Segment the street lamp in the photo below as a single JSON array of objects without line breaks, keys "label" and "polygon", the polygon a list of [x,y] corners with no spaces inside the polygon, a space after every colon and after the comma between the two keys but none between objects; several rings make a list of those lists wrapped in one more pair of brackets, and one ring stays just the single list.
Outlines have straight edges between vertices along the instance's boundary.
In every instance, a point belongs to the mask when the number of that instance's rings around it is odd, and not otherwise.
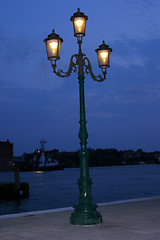
[{"label": "street lamp", "polygon": [[68,77],[72,72],[76,72],[78,67],[79,90],[80,104],[80,128],[78,136],[79,136],[81,148],[79,155],[80,159],[80,177],[78,180],[80,195],[78,204],[74,207],[75,209],[70,218],[70,223],[77,225],[90,225],[97,224],[102,222],[102,217],[100,213],[96,210],[97,206],[96,204],[93,204],[91,194],[91,187],[92,181],[89,175],[89,169],[88,160],[89,154],[87,150],[87,141],[88,135],[86,125],[85,105],[84,88],[84,69],[86,74],[90,73],[93,80],[100,82],[104,81],[106,79],[107,69],[110,65],[110,57],[112,50],[104,41],[95,51],[97,52],[99,67],[101,68],[103,76],[102,75],[94,76],[89,59],[83,54],[81,49],[82,39],[85,34],[86,21],[88,20],[88,17],[83,14],[78,7],[78,11],[69,19],[72,21],[74,33],[74,36],[77,37],[77,42],[79,46],[79,53],[71,56],[69,67],[67,73],[60,69],[56,70],[56,62],[60,57],[61,44],[64,40],[60,36],[53,31],[45,40],[48,59],[51,61],[51,65],[55,74],[60,77]]}]

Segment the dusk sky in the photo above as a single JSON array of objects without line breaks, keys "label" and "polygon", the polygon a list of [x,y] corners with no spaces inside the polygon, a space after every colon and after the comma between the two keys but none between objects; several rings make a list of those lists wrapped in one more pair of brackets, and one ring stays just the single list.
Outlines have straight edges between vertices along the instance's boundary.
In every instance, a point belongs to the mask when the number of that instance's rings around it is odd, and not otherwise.
[{"label": "dusk sky", "polygon": [[50,63],[47,59],[44,39],[51,33],[52,29],[64,39],[61,49],[61,58],[57,63],[58,67],[66,71],[68,68],[70,57],[78,51],[77,41],[73,34],[72,24],[70,18],[78,8],[88,16],[86,27],[86,35],[83,39],[82,50],[90,60],[95,75],[101,74],[101,70],[98,66],[97,56],[95,50],[104,40],[113,50],[111,57],[111,66],[108,70],[107,79],[101,83],[95,82],[89,75],[85,75],[85,87],[86,109],[87,128],[89,136],[88,141],[88,148],[115,148],[119,150],[131,149],[136,150],[141,148],[145,151],[160,151],[160,30],[160,0],[124,0],[100,1],[82,0],[78,2],[74,0],[61,1],[47,0],[2,0],[0,10],[0,137],[0,141],[8,140],[14,144],[14,155],[20,155],[24,152],[32,152],[39,147],[42,136],[47,142],[45,149],[50,150],[55,148],[61,151],[74,151],[80,148],[78,136],[79,128],[79,97],[77,73],[73,73],[70,77],[62,79],[53,74]]}]

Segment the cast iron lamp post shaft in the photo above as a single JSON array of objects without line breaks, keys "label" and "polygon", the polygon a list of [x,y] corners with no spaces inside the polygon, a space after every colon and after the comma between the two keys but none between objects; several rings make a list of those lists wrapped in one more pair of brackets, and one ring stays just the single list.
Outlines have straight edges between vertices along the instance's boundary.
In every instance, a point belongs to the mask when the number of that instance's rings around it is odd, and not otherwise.
[{"label": "cast iron lamp post shaft", "polygon": [[[79,124],[80,122],[79,136],[81,148],[79,155],[80,159],[80,179],[79,177],[78,182],[80,193],[79,204],[77,208],[78,213],[82,211],[81,215],[85,213],[92,204],[91,191],[91,186],[92,182],[90,177],[89,176],[89,158],[88,160],[89,154],[87,150],[87,142],[88,134],[86,126],[87,120],[86,122],[85,105],[84,82],[85,76],[84,78],[83,63],[84,65],[83,55],[81,50],[81,46],[82,42],[78,41],[79,46],[78,61],[79,65],[78,66],[79,91],[80,111],[80,119]],[[71,216],[71,221],[75,221],[74,218],[75,218],[76,213]]]},{"label": "cast iron lamp post shaft", "polygon": [[[72,71],[76,72],[78,67],[79,92],[80,110],[80,122],[79,120],[80,125],[79,134],[78,134],[80,141],[81,149],[79,153],[80,161],[80,177],[78,180],[80,195],[78,205],[75,206],[75,211],[71,214],[70,221],[72,224],[79,225],[91,225],[103,222],[102,221],[102,217],[100,213],[96,211],[97,205],[92,203],[91,190],[92,181],[89,175],[89,154],[87,150],[87,141],[88,135],[86,126],[87,120],[86,122],[85,105],[84,82],[85,77],[84,76],[84,67],[86,74],[90,73],[91,77],[96,81],[102,82],[105,78],[100,75],[97,77],[93,74],[90,62],[86,55],[82,53],[81,47],[82,41],[81,39],[78,40],[79,50],[77,54],[71,56],[69,68],[67,72],[62,72],[64,71],[60,69],[56,70],[56,60],[53,64],[51,60],[52,69],[55,74],[60,77],[68,77]],[[75,58],[75,63],[74,61]]]},{"label": "cast iron lamp post shaft", "polygon": [[[79,89],[80,107],[80,119],[79,123],[80,123],[79,135],[78,135],[80,140],[81,150],[79,156],[80,154],[80,162],[81,168],[80,175],[80,179],[84,179],[85,180],[89,178],[88,160],[87,142],[88,135],[86,126],[87,120],[86,122],[85,109],[85,105],[84,88],[84,75],[80,75],[78,76],[79,82]],[[83,195],[86,197],[87,193],[85,192]]]},{"label": "cast iron lamp post shaft", "polygon": [[87,120],[86,122],[85,105],[84,83],[85,76],[84,78],[84,71],[83,69],[85,65],[85,58],[82,57],[86,56],[82,53],[81,47],[82,41],[78,39],[79,49],[77,61],[78,68],[79,90],[80,112],[80,119],[79,124],[80,122],[79,136],[81,148],[79,155],[80,159],[80,177],[78,180],[79,189],[80,193],[79,202],[77,206],[75,206],[75,210],[72,214],[70,218],[70,222],[73,224],[80,225],[89,225],[98,223],[102,222],[102,218],[100,214],[96,211],[97,205],[96,205],[92,203],[91,190],[91,186],[92,182],[90,177],[89,176],[89,159],[88,161],[89,154],[87,150],[87,141],[88,135],[86,126]]},{"label": "cast iron lamp post shaft", "polygon": [[[81,183],[87,182],[86,180],[90,179],[89,178],[88,158],[87,144],[87,140],[88,136],[86,125],[87,121],[86,122],[85,103],[84,84],[84,79],[85,79],[83,70],[84,62],[83,58],[84,54],[82,53],[81,46],[82,42],[80,40],[78,41],[79,47],[78,60],[77,62],[78,66],[78,70],[79,88],[79,92],[80,110],[80,119],[79,123],[80,123],[79,135],[78,135],[80,140],[81,150],[79,156],[80,154],[80,173],[79,186],[81,181]],[[86,191],[85,190],[83,194],[81,192],[80,196],[83,196],[85,199],[88,195]]]}]

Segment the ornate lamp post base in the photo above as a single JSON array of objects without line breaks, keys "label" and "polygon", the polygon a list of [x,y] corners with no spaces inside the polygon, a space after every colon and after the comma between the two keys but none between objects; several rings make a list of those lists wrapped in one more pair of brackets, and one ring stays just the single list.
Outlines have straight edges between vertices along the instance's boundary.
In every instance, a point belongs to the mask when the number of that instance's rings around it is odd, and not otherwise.
[{"label": "ornate lamp post base", "polygon": [[100,224],[102,221],[102,217],[100,213],[96,211],[97,205],[95,204],[90,205],[84,204],[80,204],[76,206],[75,205],[75,210],[71,215],[70,219],[70,223],[76,225],[89,225]]}]

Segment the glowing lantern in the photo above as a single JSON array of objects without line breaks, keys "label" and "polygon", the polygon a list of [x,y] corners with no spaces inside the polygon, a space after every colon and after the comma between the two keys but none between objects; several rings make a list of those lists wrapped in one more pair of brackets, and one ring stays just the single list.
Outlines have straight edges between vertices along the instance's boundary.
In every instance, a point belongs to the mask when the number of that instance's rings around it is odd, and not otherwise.
[{"label": "glowing lantern", "polygon": [[51,34],[47,36],[49,37],[44,40],[44,41],[46,44],[47,53],[48,59],[52,61],[56,61],[56,60],[60,59],[61,44],[63,41],[62,37],[61,39],[59,35],[54,32],[54,29]]},{"label": "glowing lantern", "polygon": [[98,63],[100,68],[106,68],[110,67],[110,58],[112,50],[109,46],[105,44],[105,41],[103,41],[103,42],[99,47],[99,48],[95,50],[97,53],[98,59]]},{"label": "glowing lantern", "polygon": [[88,18],[85,14],[84,16],[84,13],[80,12],[80,10],[78,7],[78,11],[75,13],[73,15],[70,19],[71,20],[73,24],[74,36],[77,37],[81,37],[85,36],[86,20],[87,22]]}]

